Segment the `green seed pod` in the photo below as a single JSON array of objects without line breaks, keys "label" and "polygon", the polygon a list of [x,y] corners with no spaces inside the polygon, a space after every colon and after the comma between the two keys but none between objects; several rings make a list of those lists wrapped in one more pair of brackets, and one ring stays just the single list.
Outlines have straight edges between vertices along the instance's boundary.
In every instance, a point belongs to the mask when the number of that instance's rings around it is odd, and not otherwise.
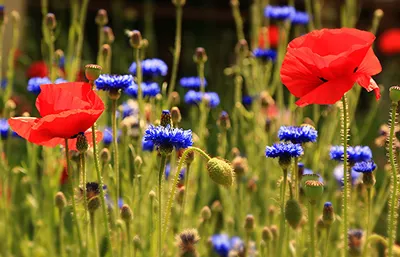
[{"label": "green seed pod", "polygon": [[305,184],[304,191],[306,196],[309,200],[311,204],[315,204],[318,199],[322,196],[324,189],[324,184],[321,182],[313,180],[309,180],[305,182]]},{"label": "green seed pod", "polygon": [[262,231],[262,239],[264,242],[268,242],[272,240],[273,239],[273,235],[270,229],[271,228],[269,228],[266,226],[265,226]]},{"label": "green seed pod", "polygon": [[82,155],[84,153],[88,150],[89,146],[88,141],[84,133],[81,133],[77,135],[76,148]]},{"label": "green seed pod", "polygon": [[230,186],[233,184],[234,178],[234,174],[232,166],[224,160],[215,157],[210,159],[207,163],[207,170],[210,177],[214,182],[220,185],[226,186]]},{"label": "green seed pod", "polygon": [[396,103],[400,101],[400,86],[393,86],[391,87],[390,87],[389,91],[389,95],[392,102],[396,102]]},{"label": "green seed pod", "polygon": [[62,192],[58,192],[55,197],[55,204],[57,208],[61,210],[66,206],[67,202],[65,196]]},{"label": "green seed pod", "polygon": [[120,212],[120,216],[122,220],[123,220],[127,223],[131,221],[133,218],[133,213],[130,207],[126,204],[124,204],[121,208]]},{"label": "green seed pod", "polygon": [[305,174],[301,176],[301,185],[304,189],[305,185],[305,182],[310,180],[319,181],[320,177],[316,174]]},{"label": "green seed pod", "polygon": [[88,209],[90,213],[94,213],[101,205],[101,202],[98,196],[94,196],[96,197],[93,197],[89,200],[88,205]]},{"label": "green seed pod", "polygon": [[285,210],[285,217],[289,225],[294,229],[296,229],[299,225],[301,221],[302,217],[302,211],[300,205],[297,200],[293,199],[289,199],[286,203]]},{"label": "green seed pod", "polygon": [[94,64],[89,64],[85,66],[85,74],[86,78],[90,81],[94,81],[100,76],[102,69],[102,67],[98,65]]}]

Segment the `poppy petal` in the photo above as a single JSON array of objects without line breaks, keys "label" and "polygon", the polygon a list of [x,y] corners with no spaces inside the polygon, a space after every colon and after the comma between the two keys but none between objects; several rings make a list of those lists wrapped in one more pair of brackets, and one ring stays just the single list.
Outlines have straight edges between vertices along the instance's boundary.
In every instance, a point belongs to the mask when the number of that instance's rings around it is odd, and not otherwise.
[{"label": "poppy petal", "polygon": [[382,71],[382,67],[372,48],[369,48],[369,50],[366,55],[365,57],[359,66],[357,70],[357,73],[364,73],[370,75],[370,76],[375,75],[381,72]]},{"label": "poppy petal", "polygon": [[[63,138],[54,138],[48,141],[41,142],[39,145],[42,145],[48,147],[55,147],[59,145],[66,147],[65,146],[65,139]],[[68,142],[69,150],[77,151],[76,145],[77,139],[75,138],[71,138],[73,139],[69,139]],[[85,132],[85,135],[88,141],[89,147],[92,147],[93,145],[92,134],[92,130],[90,129]],[[100,131],[96,131],[96,141],[97,143],[101,142],[102,138],[103,138],[103,133]]]},{"label": "poppy petal", "polygon": [[334,80],[324,83],[304,96],[299,99],[295,104],[301,107],[306,106],[310,104],[333,104],[340,100],[345,93],[351,89],[355,82],[351,79],[340,79]]},{"label": "poppy petal", "polygon": [[14,117],[16,118],[12,118],[8,119],[8,122],[13,131],[19,135],[20,136],[28,140],[29,140],[30,135],[31,133],[32,127],[38,120],[38,118],[32,117]]}]

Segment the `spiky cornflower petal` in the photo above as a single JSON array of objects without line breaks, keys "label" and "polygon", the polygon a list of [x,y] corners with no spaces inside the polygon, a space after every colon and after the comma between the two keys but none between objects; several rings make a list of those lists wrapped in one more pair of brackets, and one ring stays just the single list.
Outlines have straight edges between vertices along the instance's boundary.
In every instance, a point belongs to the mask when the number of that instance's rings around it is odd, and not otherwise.
[{"label": "spiky cornflower petal", "polygon": [[51,84],[51,80],[47,77],[36,77],[29,79],[27,89],[30,92],[35,94],[39,94],[41,91],[40,86],[46,84]]},{"label": "spiky cornflower petal", "polygon": [[[150,98],[154,97],[158,94],[160,93],[160,88],[157,82],[143,82],[141,85],[142,93],[143,97],[150,97]],[[126,94],[134,98],[137,98],[138,96],[138,85],[135,83],[132,84],[132,85],[128,87],[125,91]]]},{"label": "spiky cornflower petal", "polygon": [[103,74],[98,77],[95,82],[97,89],[105,91],[116,90],[124,90],[128,88],[133,83],[133,79],[132,75],[117,75]]},{"label": "spiky cornflower petal", "polygon": [[270,61],[275,61],[277,56],[277,52],[275,50],[271,49],[256,48],[255,50],[254,48],[253,55],[257,58],[265,61],[272,60]]},{"label": "spiky cornflower petal", "polygon": [[150,125],[148,129],[145,131],[144,140],[149,141],[149,140],[153,142],[155,146],[160,147],[169,147],[173,146],[176,149],[186,148],[193,145],[192,136],[192,130],[185,130],[181,129],[173,128],[169,125],[165,126],[156,126]]},{"label": "spiky cornflower petal", "polygon": [[284,157],[288,158],[297,157],[301,156],[303,154],[303,150],[300,144],[286,143],[278,143],[271,146],[267,146],[265,152],[266,157],[273,158],[279,158]]},{"label": "spiky cornflower petal", "polygon": [[305,125],[301,126],[281,126],[278,132],[278,136],[280,140],[285,141],[289,141],[293,143],[299,143],[316,142],[318,135],[317,129],[316,131],[314,127],[313,127],[309,125]]},{"label": "spiky cornflower petal", "polygon": [[292,18],[295,14],[295,8],[291,6],[275,6],[269,5],[264,9],[264,13],[265,17],[272,19],[280,20],[284,20]]},{"label": "spiky cornflower petal", "polygon": [[150,152],[154,150],[154,143],[151,141],[146,141],[143,137],[142,142],[142,150],[145,151],[146,151]]},{"label": "spiky cornflower petal", "polygon": [[[371,149],[367,146],[358,146],[352,147],[350,145],[347,149],[348,161],[351,163],[361,162],[364,161],[368,161],[372,159],[372,153]],[[330,158],[333,160],[339,161],[343,161],[343,158],[344,150],[343,146],[332,146],[330,152]]]},{"label": "spiky cornflower petal", "polygon": [[359,162],[355,163],[352,169],[356,172],[365,173],[369,173],[373,172],[376,168],[376,164],[372,161],[368,161],[366,162]]},{"label": "spiky cornflower petal", "polygon": [[[142,68],[142,72],[143,76],[151,76],[149,77],[158,76],[166,76],[168,71],[168,67],[165,62],[159,59],[154,58],[152,59],[146,59],[141,62]],[[132,74],[136,75],[136,62],[133,62],[129,68],[129,72]]]},{"label": "spiky cornflower petal", "polygon": [[291,18],[291,20],[292,24],[299,25],[305,25],[309,23],[309,16],[307,12],[297,11],[296,11],[294,15]]},{"label": "spiky cornflower petal", "polygon": [[[180,84],[183,88],[192,89],[196,89],[196,90],[200,89],[201,85],[201,81],[199,77],[184,77],[180,79]],[[207,82],[204,78],[204,85],[205,87],[207,86]]]},{"label": "spiky cornflower petal", "polygon": [[207,101],[208,105],[210,108],[214,108],[218,106],[220,103],[220,99],[217,93],[213,92],[207,92],[203,94],[202,92],[197,92],[193,90],[189,90],[185,95],[184,100],[186,104],[192,105],[196,105],[200,104],[203,98]]}]

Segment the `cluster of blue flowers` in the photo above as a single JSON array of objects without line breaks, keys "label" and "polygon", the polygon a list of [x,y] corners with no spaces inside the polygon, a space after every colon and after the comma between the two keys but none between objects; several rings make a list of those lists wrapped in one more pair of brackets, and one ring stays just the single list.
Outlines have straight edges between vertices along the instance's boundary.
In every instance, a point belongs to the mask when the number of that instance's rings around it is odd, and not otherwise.
[{"label": "cluster of blue flowers", "polygon": [[175,149],[179,149],[186,148],[193,145],[192,136],[192,130],[185,130],[181,129],[173,128],[169,125],[165,126],[156,126],[150,125],[148,129],[145,131],[144,140],[147,141],[152,141],[155,146],[160,147],[174,147]]},{"label": "cluster of blue flowers", "polygon": [[[166,76],[168,71],[168,67],[165,62],[159,59],[153,58],[155,59],[146,59],[141,62],[142,68],[142,72],[143,76],[148,77]],[[133,62],[129,68],[129,72],[134,75],[136,75],[136,73],[137,67],[136,62]]]},{"label": "cluster of blue flowers", "polygon": [[238,237],[237,236],[233,237],[230,238],[228,235],[224,234],[216,234],[211,237],[211,242],[214,250],[219,256],[224,257],[228,257],[230,251],[233,250],[240,251],[244,248],[244,244],[242,240]]},{"label": "cluster of blue flowers", "polygon": [[99,77],[95,82],[97,89],[105,91],[116,90],[126,90],[129,86],[133,84],[133,79],[132,75],[117,75],[103,74],[99,76]]},{"label": "cluster of blue flowers", "polygon": [[[349,146],[347,149],[348,161],[353,164],[357,163],[358,162],[368,161],[372,159],[372,153],[371,149],[367,146],[354,146],[356,147]],[[330,158],[333,160],[339,161],[343,161],[344,155],[344,150],[343,146],[332,146],[330,150]]]},{"label": "cluster of blue flowers", "polygon": [[[183,88],[190,89],[199,90],[201,86],[201,81],[199,77],[184,77],[180,79],[180,84]],[[207,82],[204,78],[204,85],[205,87],[207,86]]]},{"label": "cluster of blue flowers", "polygon": [[[156,96],[156,95],[160,93],[160,88],[157,82],[149,82],[145,83],[145,82],[141,84],[142,92],[143,97],[147,97],[151,98]],[[134,98],[137,98],[138,96],[138,86],[136,83],[132,83],[125,91],[126,94]]]},{"label": "cluster of blue flowers", "polygon": [[[30,79],[29,78],[27,89],[30,92],[35,94],[39,94],[41,91],[40,86],[46,84],[52,84],[51,80],[47,77],[34,77]],[[54,82],[57,84],[65,82],[58,79]]]},{"label": "cluster of blue flowers", "polygon": [[203,98],[207,101],[208,105],[211,108],[213,108],[217,107],[220,103],[220,99],[217,93],[213,92],[207,92],[203,94],[202,92],[197,92],[193,90],[190,90],[185,94],[184,99],[185,103],[191,105],[196,105],[200,104],[203,99]]},{"label": "cluster of blue flowers", "polygon": [[253,52],[253,55],[257,58],[264,61],[276,61],[277,54],[276,50],[272,49],[255,48]]},{"label": "cluster of blue flowers", "polygon": [[309,20],[309,16],[306,12],[298,11],[293,7],[291,6],[272,6],[270,5],[265,8],[264,13],[265,17],[272,19],[279,20],[291,20],[292,24],[301,25],[303,25],[308,24]]},{"label": "cluster of blue flowers", "polygon": [[289,141],[295,144],[299,144],[311,142],[316,142],[318,135],[318,133],[316,129],[310,125],[304,125],[300,126],[281,126],[278,132],[278,136],[281,141]]}]

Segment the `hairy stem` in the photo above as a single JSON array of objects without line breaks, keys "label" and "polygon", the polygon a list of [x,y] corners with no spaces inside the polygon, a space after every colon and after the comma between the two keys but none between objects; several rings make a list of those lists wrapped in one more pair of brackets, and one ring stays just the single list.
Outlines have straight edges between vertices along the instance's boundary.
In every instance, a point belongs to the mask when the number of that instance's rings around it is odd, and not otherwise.
[{"label": "hairy stem", "polygon": [[316,256],[315,251],[315,240],[314,221],[314,205],[311,203],[309,203],[308,209],[309,221],[308,219],[309,226],[310,240],[309,245],[310,251],[310,257],[314,257]]},{"label": "hairy stem", "polygon": [[160,165],[160,169],[158,175],[158,257],[161,257],[162,255],[162,207],[162,179],[164,172],[164,171],[166,164],[166,160],[167,156],[163,154],[162,153]]},{"label": "hairy stem", "polygon": [[342,131],[342,142],[344,150],[343,156],[344,156],[343,160],[344,168],[343,170],[344,174],[344,187],[342,195],[343,199],[342,214],[343,212],[343,228],[344,250],[344,256],[347,257],[348,255],[348,235],[347,237],[348,229],[348,210],[349,192],[350,188],[349,187],[348,164],[348,156],[347,152],[348,142],[348,127],[349,123],[348,118],[348,108],[346,95],[344,95],[342,99],[342,111],[341,115]]},{"label": "hairy stem", "polygon": [[281,185],[280,199],[281,203],[280,202],[281,208],[281,213],[279,231],[279,235],[278,252],[277,256],[281,256],[282,254],[282,252],[286,246],[283,246],[285,235],[285,197],[286,193],[287,175],[287,169],[283,169],[283,181]]},{"label": "hairy stem", "polygon": [[113,154],[114,162],[113,166],[115,174],[116,186],[116,204],[117,204],[120,198],[120,179],[119,164],[118,143],[117,122],[116,116],[117,108],[117,100],[113,99],[112,102],[111,114],[112,116],[112,126],[113,146]]}]

